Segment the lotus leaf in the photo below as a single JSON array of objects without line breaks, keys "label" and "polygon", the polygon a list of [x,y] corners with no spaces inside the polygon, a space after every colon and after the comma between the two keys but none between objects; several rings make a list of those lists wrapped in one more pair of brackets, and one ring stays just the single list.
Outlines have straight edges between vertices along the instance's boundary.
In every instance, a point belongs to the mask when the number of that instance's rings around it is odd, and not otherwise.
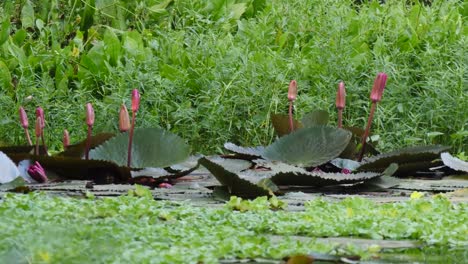
[{"label": "lotus leaf", "polygon": [[444,164],[454,170],[468,172],[468,162],[463,161],[455,157],[454,157],[447,152],[445,152],[441,154],[441,158]]},{"label": "lotus leaf", "polygon": [[[184,161],[189,155],[190,150],[188,145],[181,138],[176,135],[159,128],[139,128],[134,131],[132,150],[132,168],[159,167],[166,167]],[[127,132],[116,136],[90,151],[90,159],[111,161],[121,166],[127,166],[128,141],[129,133]]]},{"label": "lotus leaf", "polygon": [[281,161],[290,164],[304,167],[317,166],[327,162],[341,154],[348,144],[351,138],[351,132],[342,129],[323,126],[315,126],[313,127],[301,129],[279,139],[265,149],[263,156],[271,160]]},{"label": "lotus leaf", "polygon": [[327,111],[323,110],[316,110],[306,114],[301,120],[302,123],[304,127],[320,126],[322,125],[324,126],[328,124],[329,118],[329,114]]},{"label": "lotus leaf", "polygon": [[[288,115],[278,114],[272,114],[271,116],[271,120],[273,127],[277,134],[277,135],[281,137],[290,133],[289,117]],[[295,130],[296,130],[303,127],[303,126],[299,121],[295,120],[293,120],[294,131]]]}]

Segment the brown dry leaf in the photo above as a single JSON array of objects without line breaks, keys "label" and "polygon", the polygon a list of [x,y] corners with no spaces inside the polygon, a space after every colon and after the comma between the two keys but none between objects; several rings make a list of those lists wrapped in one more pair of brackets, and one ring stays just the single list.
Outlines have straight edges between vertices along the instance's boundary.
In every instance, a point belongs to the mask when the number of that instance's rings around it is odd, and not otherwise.
[{"label": "brown dry leaf", "polygon": [[314,262],[314,260],[311,256],[305,255],[295,255],[297,256],[293,256],[288,259],[286,264],[310,264]]}]

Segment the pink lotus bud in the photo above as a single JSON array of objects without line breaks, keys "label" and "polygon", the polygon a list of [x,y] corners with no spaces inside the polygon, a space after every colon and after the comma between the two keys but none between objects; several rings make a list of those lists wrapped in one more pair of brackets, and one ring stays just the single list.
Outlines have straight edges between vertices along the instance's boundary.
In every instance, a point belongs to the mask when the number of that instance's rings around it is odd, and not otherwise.
[{"label": "pink lotus bud", "polygon": [[70,144],[70,138],[69,133],[65,128],[63,135],[63,141],[62,139],[64,149],[66,149]]},{"label": "pink lotus bud", "polygon": [[48,179],[45,172],[44,168],[40,165],[40,163],[36,161],[34,164],[30,165],[27,171],[28,174],[36,181],[40,183],[43,183],[47,181]]},{"label": "pink lotus bud", "polygon": [[336,108],[339,109],[344,109],[346,101],[346,95],[345,86],[344,82],[340,82],[338,86],[338,88],[336,98]]},{"label": "pink lotus bud", "polygon": [[123,103],[122,105],[119,114],[119,130],[122,132],[128,131],[129,130],[131,125],[130,124],[129,114],[127,109],[125,105]]},{"label": "pink lotus bud", "polygon": [[20,121],[23,128],[27,129],[29,125],[27,115],[23,107],[20,107],[19,109]]},{"label": "pink lotus bud", "polygon": [[160,183],[158,186],[158,188],[171,188],[174,186],[169,183]]},{"label": "pink lotus bud", "polygon": [[380,102],[382,97],[385,86],[386,86],[387,76],[385,73],[379,73],[376,78],[371,92],[370,98],[372,101],[373,102]]},{"label": "pink lotus bud", "polygon": [[137,88],[132,91],[132,107],[131,105],[132,112],[137,112],[139,108],[140,100],[140,95]]},{"label": "pink lotus bud", "polygon": [[42,123],[44,123],[40,120],[42,120],[41,117],[37,117],[36,119],[35,128],[35,132],[36,138],[39,138],[41,135],[43,131]]},{"label": "pink lotus bud", "polygon": [[297,84],[296,80],[292,80],[289,85],[288,94],[288,99],[289,101],[293,101],[296,100],[297,94]]},{"label": "pink lotus bud", "polygon": [[95,117],[94,110],[91,103],[87,103],[86,106],[86,122],[88,126],[93,126],[95,119]]},{"label": "pink lotus bud", "polygon": [[41,107],[37,107],[39,108],[36,108],[36,118],[40,118],[40,123],[42,130],[45,126],[45,122],[44,111]]}]

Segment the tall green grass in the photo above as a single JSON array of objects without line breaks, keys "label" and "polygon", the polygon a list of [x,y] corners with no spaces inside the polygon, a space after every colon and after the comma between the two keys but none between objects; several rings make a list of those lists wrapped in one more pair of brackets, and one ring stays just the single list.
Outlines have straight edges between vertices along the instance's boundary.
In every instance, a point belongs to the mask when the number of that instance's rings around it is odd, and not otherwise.
[{"label": "tall green grass", "polygon": [[0,142],[7,144],[24,142],[17,115],[18,106],[24,105],[32,117],[35,107],[42,105],[46,114],[46,133],[53,149],[60,149],[62,129],[68,128],[74,141],[85,138],[84,107],[86,102],[92,102],[96,112],[96,131],[116,131],[119,104],[129,102],[131,88],[139,88],[142,94],[142,104],[137,123],[141,127],[161,126],[178,134],[189,141],[196,152],[220,152],[223,142],[230,141],[243,145],[267,144],[275,138],[269,119],[271,113],[287,112],[287,85],[292,78],[298,80],[299,92],[296,112],[298,117],[313,109],[328,109],[335,121],[334,98],[338,81],[345,80],[348,95],[344,125],[364,127],[368,112],[370,90],[375,75],[382,70],[389,75],[388,84],[374,122],[374,134],[380,135],[380,149],[388,150],[407,145],[438,143],[451,145],[455,152],[468,151],[467,29],[466,24],[467,4],[462,1],[432,1],[431,6],[414,1],[387,1],[383,4],[373,1],[358,4],[350,0],[321,1],[317,0],[266,1],[260,0],[215,0],[211,1],[193,0],[158,1],[80,0],[30,1],[6,1],[1,5],[0,62]]}]

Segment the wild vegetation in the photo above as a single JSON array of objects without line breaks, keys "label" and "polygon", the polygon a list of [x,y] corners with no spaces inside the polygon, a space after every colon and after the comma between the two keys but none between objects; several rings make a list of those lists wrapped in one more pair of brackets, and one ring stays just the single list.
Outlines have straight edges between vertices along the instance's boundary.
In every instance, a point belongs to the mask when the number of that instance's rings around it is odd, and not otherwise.
[{"label": "wild vegetation", "polygon": [[[375,245],[369,247],[345,246],[319,243],[314,239],[305,237],[328,236],[354,236],[366,238],[413,239],[425,246],[436,245],[445,247],[445,253],[439,252],[444,258],[443,262],[456,263],[467,253],[462,250],[467,244],[466,228],[467,204],[453,204],[441,195],[427,199],[417,192],[407,201],[399,203],[379,204],[360,198],[350,198],[337,203],[318,199],[307,203],[303,212],[277,210],[279,201],[267,200],[265,196],[250,202],[234,197],[224,207],[196,207],[187,202],[154,201],[150,192],[139,185],[127,196],[98,199],[88,195],[88,199],[77,199],[51,196],[41,193],[32,193],[28,195],[9,194],[0,204],[0,235],[3,239],[0,245],[0,259],[7,263],[99,263],[122,262],[157,263],[217,263],[226,259],[278,259],[297,254],[309,254],[313,252],[342,255],[358,255],[367,259],[379,254],[380,247]],[[450,248],[461,247],[461,253],[450,252]],[[295,239],[292,235],[303,235],[303,239]],[[313,263],[309,262],[291,262],[296,263]]]},{"label": "wild vegetation", "polygon": [[348,104],[343,113],[344,125],[364,127],[369,107],[368,95],[375,73],[383,71],[389,75],[384,102],[379,106],[373,126],[374,135],[380,135],[379,149],[389,150],[408,145],[438,143],[451,145],[454,152],[467,151],[468,102],[466,49],[467,43],[466,2],[437,0],[427,4],[417,1],[385,1],[384,5],[376,1],[299,1],[227,0],[209,1],[169,0],[163,1],[83,0],[19,1],[3,1],[0,5],[0,110],[2,114],[0,145],[24,142],[23,132],[18,123],[18,110],[21,105],[30,113],[38,106],[43,106],[46,120],[45,138],[52,149],[60,150],[63,129],[68,129],[72,141],[76,142],[86,136],[84,104],[93,102],[96,119],[93,132],[117,130],[119,106],[129,101],[128,93],[137,87],[146,99],[140,106],[138,122],[140,127],[153,127],[158,124],[188,140],[194,150],[204,152],[221,151],[223,142],[233,142],[242,145],[267,145],[275,136],[270,124],[270,114],[288,111],[287,85],[291,79],[297,80],[299,96],[295,102],[299,115],[313,109],[326,109],[333,115],[335,89],[340,79],[346,82]]}]

